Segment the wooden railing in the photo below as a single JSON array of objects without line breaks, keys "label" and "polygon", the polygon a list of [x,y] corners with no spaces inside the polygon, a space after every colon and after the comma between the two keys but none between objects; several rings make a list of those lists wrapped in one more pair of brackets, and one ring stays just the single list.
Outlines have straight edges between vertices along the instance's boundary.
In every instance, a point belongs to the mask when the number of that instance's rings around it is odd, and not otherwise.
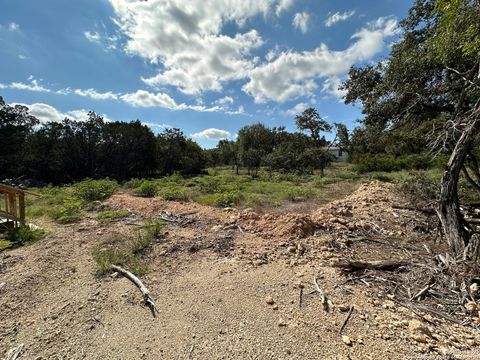
[{"label": "wooden railing", "polygon": [[[26,191],[13,187],[6,185],[0,184],[0,218],[3,218],[13,222],[15,227],[25,224],[25,195]],[[2,201],[1,196],[3,194],[4,201]]]}]

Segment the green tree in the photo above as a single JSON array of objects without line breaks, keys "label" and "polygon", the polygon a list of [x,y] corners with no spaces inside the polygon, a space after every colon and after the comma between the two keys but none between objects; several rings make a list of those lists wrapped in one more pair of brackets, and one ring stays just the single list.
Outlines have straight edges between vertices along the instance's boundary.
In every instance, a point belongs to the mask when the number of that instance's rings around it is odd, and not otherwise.
[{"label": "green tree", "polygon": [[312,140],[313,140],[315,149],[311,149],[308,153],[307,159],[309,159],[314,166],[320,170],[320,175],[324,177],[324,169],[329,165],[333,158],[328,153],[328,149],[322,149],[322,147],[326,147],[329,143],[325,140],[325,136],[320,135],[324,132],[329,132],[332,130],[332,126],[325,120],[320,117],[317,111],[313,108],[308,108],[303,111],[303,113],[295,117],[297,128],[303,131],[308,131]]}]

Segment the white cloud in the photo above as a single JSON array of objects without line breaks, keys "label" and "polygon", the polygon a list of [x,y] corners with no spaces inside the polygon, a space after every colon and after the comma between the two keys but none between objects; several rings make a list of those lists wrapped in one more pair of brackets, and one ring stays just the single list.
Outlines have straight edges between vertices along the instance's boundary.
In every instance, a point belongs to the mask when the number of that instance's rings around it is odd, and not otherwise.
[{"label": "white cloud", "polygon": [[275,11],[277,16],[280,16],[283,11],[286,11],[294,5],[295,0],[280,0],[277,6]]},{"label": "white cloud", "polygon": [[230,133],[228,131],[214,128],[209,128],[191,135],[192,138],[201,139],[214,140],[218,140],[227,139],[230,137]]},{"label": "white cloud", "polygon": [[134,93],[130,93],[122,95],[121,98],[123,101],[135,107],[161,107],[170,109],[174,109],[178,108],[178,106],[174,99],[172,99],[169,95],[164,93],[160,93],[154,94],[144,90],[139,90]]},{"label": "white cloud", "polygon": [[27,56],[19,54],[18,57],[20,60],[26,60],[27,58]]},{"label": "white cloud", "polygon": [[347,11],[342,13],[338,12],[335,13],[331,15],[326,19],[325,24],[326,27],[330,27],[336,23],[342,21],[344,21],[351,17],[355,14],[355,10],[351,10],[353,11]]},{"label": "white cloud", "polygon": [[18,24],[14,22],[11,22],[7,24],[7,28],[8,30],[13,32],[14,31],[18,31],[20,28],[19,24]]},{"label": "white cloud", "polygon": [[168,95],[169,94],[159,92],[155,94],[144,90],[138,90],[137,92],[124,94],[120,96],[121,100],[130,105],[136,107],[158,107],[165,108],[173,110],[185,110],[189,109],[201,112],[215,112],[223,110],[220,106],[206,107],[202,105],[197,105],[177,104],[175,100]]},{"label": "white cloud", "polygon": [[308,104],[304,103],[299,103],[292,108],[286,111],[286,114],[290,116],[294,116],[299,114],[303,112],[308,106],[309,108]]},{"label": "white cloud", "polygon": [[31,77],[29,78],[30,82],[31,83],[15,82],[10,83],[12,84],[7,85],[3,84],[5,87],[18,90],[26,90],[36,92],[43,92],[48,93],[52,92],[50,89],[46,88],[42,85],[39,82],[39,81]]},{"label": "white cloud", "polygon": [[312,51],[296,52],[283,52],[273,61],[259,66],[249,73],[250,81],[242,87],[244,91],[254,97],[255,102],[262,103],[271,100],[282,102],[304,96],[311,97],[317,88],[316,79],[338,77],[346,74],[353,64],[371,59],[376,54],[384,47],[385,38],[397,34],[397,23],[395,19],[380,18],[374,22],[369,23],[367,27],[360,30],[351,37],[355,42],[343,51],[332,51],[324,43]]},{"label": "white cloud", "polygon": [[84,33],[85,38],[89,41],[93,43],[101,44],[101,37],[99,33],[98,32],[94,32],[86,31]]},{"label": "white cloud", "polygon": [[86,39],[90,42],[101,46],[107,51],[111,50],[115,50],[117,48],[117,44],[120,39],[119,36],[115,35],[109,35],[105,32],[106,33],[101,34],[97,31],[86,31],[83,33]]},{"label": "white cloud", "polygon": [[343,99],[346,94],[346,90],[340,90],[339,87],[340,87],[342,83],[341,78],[333,76],[335,77],[327,78],[324,82],[322,88],[323,92],[331,95],[338,98],[339,100]]},{"label": "white cloud", "polygon": [[234,100],[233,98],[229,96],[225,96],[225,97],[219,99],[214,102],[216,104],[220,105],[224,105],[233,104]]},{"label": "white cloud", "polygon": [[119,95],[114,93],[110,91],[102,93],[95,90],[95,89],[91,88],[86,90],[80,89],[75,89],[73,92],[77,95],[91,98],[95,100],[118,100]]},{"label": "white cloud", "polygon": [[[30,109],[30,114],[34,116],[39,119],[41,123],[54,122],[60,122],[67,118],[77,121],[84,121],[88,119],[88,111],[84,109],[71,110],[66,112],[63,112],[48,104],[42,103],[25,104],[23,103],[14,103],[11,105],[21,105],[26,106]],[[102,114],[104,121],[109,122],[114,121],[106,115]]]},{"label": "white cloud", "polygon": [[237,110],[229,110],[225,111],[226,114],[231,115],[247,115],[243,106],[241,105],[240,105]]},{"label": "white cloud", "polygon": [[223,25],[233,22],[243,26],[249,18],[259,15],[267,16],[274,11],[278,15],[293,4],[295,0],[268,0],[260,1],[248,0],[205,0],[201,1],[165,0],[132,1],[118,0],[110,0],[116,16],[114,20],[124,35],[128,38],[125,49],[127,53],[139,56],[159,66],[159,73],[155,76],[143,79],[146,84],[155,87],[170,85],[175,87],[187,94],[197,94],[207,91],[221,91],[225,82],[242,79],[255,65],[255,59],[251,55],[252,50],[263,44],[263,40],[256,30],[230,35],[222,34]]},{"label": "white cloud", "polygon": [[305,12],[300,12],[302,13],[296,13],[293,18],[293,22],[292,23],[295,28],[300,30],[303,33],[307,33],[309,29],[310,23],[310,14],[309,14]]}]

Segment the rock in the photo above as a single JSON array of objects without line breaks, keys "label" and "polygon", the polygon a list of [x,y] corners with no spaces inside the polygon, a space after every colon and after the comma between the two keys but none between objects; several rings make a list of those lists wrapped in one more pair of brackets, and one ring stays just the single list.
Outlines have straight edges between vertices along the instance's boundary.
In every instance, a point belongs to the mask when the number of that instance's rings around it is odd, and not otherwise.
[{"label": "rock", "polygon": [[472,313],[478,310],[479,309],[478,305],[474,302],[468,302],[465,304],[465,308],[468,312]]},{"label": "rock", "polygon": [[5,284],[7,283],[4,282],[0,283],[0,291],[7,285]]},{"label": "rock", "polygon": [[348,346],[352,346],[353,345],[352,341],[349,336],[343,335],[342,338],[342,342]]},{"label": "rock", "polygon": [[287,325],[286,321],[283,319],[279,319],[278,324],[279,327],[286,327]]},{"label": "rock", "polygon": [[275,303],[275,302],[272,296],[266,296],[265,301],[267,304],[272,305]]},{"label": "rock", "polygon": [[472,346],[472,347],[477,345],[477,342],[473,339],[468,339],[465,341],[467,345]]},{"label": "rock", "polygon": [[291,253],[295,253],[296,251],[296,247],[292,246],[289,246],[287,249],[288,252]]},{"label": "rock", "polygon": [[470,291],[472,296],[474,296],[478,293],[480,288],[478,284],[476,283],[472,283],[470,286]]},{"label": "rock", "polygon": [[222,230],[223,228],[223,226],[221,225],[217,225],[213,226],[210,230],[212,232],[217,232]]},{"label": "rock", "polygon": [[426,335],[431,336],[431,333],[427,326],[419,320],[414,319],[409,321],[409,331],[413,333],[413,332],[422,333]]},{"label": "rock", "polygon": [[383,304],[383,308],[387,309],[391,309],[395,308],[395,303],[391,300],[385,300]]},{"label": "rock", "polygon": [[342,304],[343,305],[339,305],[338,308],[341,312],[345,312],[349,311],[350,307],[348,305]]},{"label": "rock", "polygon": [[274,310],[278,310],[278,305],[277,304],[273,304],[272,309]]}]

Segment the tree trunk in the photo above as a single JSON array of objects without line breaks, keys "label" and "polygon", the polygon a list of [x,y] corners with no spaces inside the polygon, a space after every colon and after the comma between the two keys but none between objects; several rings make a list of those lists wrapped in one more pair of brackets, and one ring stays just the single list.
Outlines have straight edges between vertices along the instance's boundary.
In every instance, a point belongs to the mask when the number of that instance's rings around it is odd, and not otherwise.
[{"label": "tree trunk", "polygon": [[480,118],[477,110],[472,118],[471,122],[465,129],[457,142],[444,171],[441,183],[441,187],[439,203],[436,211],[442,226],[442,229],[453,256],[457,257],[466,256],[465,250],[470,240],[470,233],[467,225],[460,211],[457,188],[459,177],[467,155],[480,128]]}]

